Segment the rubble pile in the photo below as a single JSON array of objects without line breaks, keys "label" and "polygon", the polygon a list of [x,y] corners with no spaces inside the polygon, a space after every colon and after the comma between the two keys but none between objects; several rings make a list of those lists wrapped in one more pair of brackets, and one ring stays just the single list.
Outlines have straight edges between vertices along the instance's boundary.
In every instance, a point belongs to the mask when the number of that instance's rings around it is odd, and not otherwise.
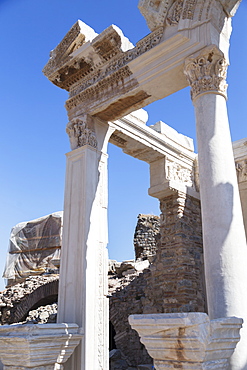
[{"label": "rubble pile", "polygon": [[16,323],[25,321],[29,311],[32,310],[33,306],[39,304],[38,302],[47,302],[47,298],[54,301],[48,303],[55,303],[57,299],[58,283],[59,275],[44,275],[38,276],[28,277],[24,282],[18,283],[4,290],[0,295],[0,325]]}]

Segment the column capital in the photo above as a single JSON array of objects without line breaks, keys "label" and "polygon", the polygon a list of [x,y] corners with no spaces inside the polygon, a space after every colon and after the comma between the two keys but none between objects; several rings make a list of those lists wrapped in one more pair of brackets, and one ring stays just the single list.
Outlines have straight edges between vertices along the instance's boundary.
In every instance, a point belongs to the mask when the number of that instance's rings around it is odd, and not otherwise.
[{"label": "column capital", "polygon": [[227,90],[226,77],[228,64],[224,55],[222,51],[215,45],[211,45],[199,51],[199,53],[192,55],[185,60],[184,72],[191,87],[191,97],[193,102],[198,96],[206,94],[216,94],[221,95],[227,98]]},{"label": "column capital", "polygon": [[70,141],[71,148],[72,150],[76,149],[85,145],[88,145],[94,148],[97,148],[97,142],[96,135],[94,129],[94,124],[93,119],[90,115],[86,114],[84,114],[70,120],[66,128],[66,133],[68,134]]}]

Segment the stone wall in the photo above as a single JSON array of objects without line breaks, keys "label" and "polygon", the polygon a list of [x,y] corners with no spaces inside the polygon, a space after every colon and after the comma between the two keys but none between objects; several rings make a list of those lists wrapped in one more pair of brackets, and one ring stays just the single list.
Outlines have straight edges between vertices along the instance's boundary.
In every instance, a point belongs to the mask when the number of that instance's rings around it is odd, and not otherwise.
[{"label": "stone wall", "polygon": [[200,201],[181,192],[174,192],[174,194],[160,201],[161,214],[160,229],[161,236],[159,241],[156,258],[155,262],[151,265],[151,272],[147,279],[147,288],[144,302],[144,313],[157,313],[161,312],[165,313],[176,312],[206,312],[206,298],[204,280],[203,259],[202,231],[200,205]]},{"label": "stone wall", "polygon": [[135,254],[136,260],[141,259],[139,260],[144,260],[151,256],[156,255],[157,245],[157,239],[159,238],[160,230],[160,217],[152,215],[147,215],[139,214],[134,236],[134,242]]},{"label": "stone wall", "polygon": [[[201,224],[200,201],[181,192],[175,192],[160,202],[161,213],[160,226],[160,238],[157,242],[157,253],[143,271],[138,271],[129,266],[129,270],[125,270],[124,276],[116,273],[109,277],[110,315],[110,320],[114,327],[116,333],[115,338],[116,345],[130,361],[133,367],[139,364],[151,364],[152,360],[139,340],[137,333],[133,331],[128,323],[129,314],[181,312],[206,312],[206,303],[203,270],[202,228]],[[144,219],[140,223],[145,223],[145,216],[141,215]]]}]

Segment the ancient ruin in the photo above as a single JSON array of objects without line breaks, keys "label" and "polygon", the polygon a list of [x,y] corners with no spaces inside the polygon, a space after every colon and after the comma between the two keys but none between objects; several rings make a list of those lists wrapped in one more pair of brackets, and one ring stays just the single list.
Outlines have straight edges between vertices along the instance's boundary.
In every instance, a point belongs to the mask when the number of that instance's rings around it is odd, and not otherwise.
[{"label": "ancient ruin", "polygon": [[[54,359],[41,365],[47,370],[52,368],[70,370],[108,370],[108,328],[109,320],[107,266],[107,146],[108,141],[120,147],[126,153],[148,163],[150,167],[150,195],[159,199],[161,212],[161,229],[154,267],[144,281],[148,288],[142,301],[143,311],[129,318],[130,325],[138,332],[157,370],[178,368],[191,369],[227,369],[229,361],[231,370],[247,370],[247,300],[245,292],[247,281],[247,257],[246,238],[226,107],[227,91],[226,79],[231,22],[240,0],[139,0],[139,8],[146,20],[151,32],[134,46],[117,26],[111,26],[98,35],[85,23],[78,21],[53,51],[43,71],[49,80],[57,86],[68,91],[69,95],[66,105],[69,121],[66,130],[70,139],[71,149],[67,156],[63,236],[58,303],[57,330],[58,339],[62,322],[74,329],[70,334],[76,344],[80,335],[82,339],[67,362],[59,357],[54,366]],[[154,101],[163,98],[189,85],[191,89],[191,98],[195,109],[198,151],[198,159],[191,140],[160,122],[152,127],[146,126],[140,109]],[[246,178],[245,141],[236,145],[237,168],[242,200],[246,198],[246,187],[242,184]],[[18,327],[10,327],[0,332],[0,341],[5,341],[6,334],[14,344],[16,335],[24,335]],[[190,357],[191,340],[205,343],[195,357]],[[44,342],[44,351],[47,347],[42,328],[33,331],[39,344]],[[38,364],[23,361],[22,368],[39,369]],[[2,358],[6,369],[18,367]],[[169,344],[170,335],[176,339]],[[202,238],[204,263],[202,262]],[[201,221],[203,234],[201,239]]]}]

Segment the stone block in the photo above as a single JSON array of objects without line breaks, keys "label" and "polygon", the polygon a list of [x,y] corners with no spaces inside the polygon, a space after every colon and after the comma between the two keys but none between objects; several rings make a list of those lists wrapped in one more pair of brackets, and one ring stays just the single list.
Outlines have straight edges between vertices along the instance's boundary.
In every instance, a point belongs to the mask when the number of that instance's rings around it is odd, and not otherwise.
[{"label": "stone block", "polygon": [[30,324],[6,325],[0,326],[0,358],[4,365],[4,369],[15,370],[38,369],[46,370],[63,369],[63,363],[65,363],[72,354],[75,348],[79,343],[83,335],[78,333],[80,328],[75,324],[67,324]]},{"label": "stone block", "polygon": [[240,338],[239,331],[242,325],[243,320],[235,317],[230,317],[212,320],[204,313],[192,313],[183,313],[147,315],[130,315],[129,320],[131,327],[137,331],[150,356],[154,359],[154,365],[157,370],[172,369],[180,368],[189,370],[228,369],[228,360],[233,353]]}]

